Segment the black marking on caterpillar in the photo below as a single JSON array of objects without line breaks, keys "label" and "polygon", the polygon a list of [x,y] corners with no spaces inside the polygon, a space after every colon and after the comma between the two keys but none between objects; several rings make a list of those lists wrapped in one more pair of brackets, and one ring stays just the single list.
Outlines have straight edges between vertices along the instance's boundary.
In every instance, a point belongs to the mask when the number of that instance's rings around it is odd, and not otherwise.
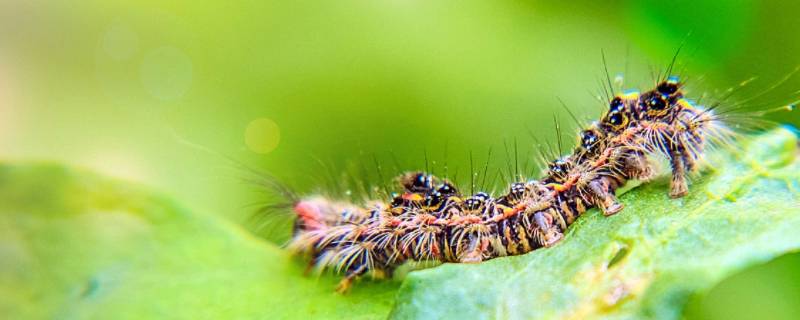
[{"label": "black marking on caterpillar", "polygon": [[671,169],[670,196],[674,198],[685,196],[688,192],[687,174],[697,170],[697,164],[704,156],[709,145],[730,143],[733,133],[722,122],[725,118],[714,114],[715,106],[705,108],[696,105],[684,96],[683,86],[677,77],[671,76],[658,82],[652,90],[642,93],[630,91],[609,98],[607,108],[602,117],[579,133],[577,146],[570,154],[548,162],[544,176],[537,180],[519,181],[510,184],[506,193],[495,197],[483,192],[465,195],[451,182],[423,172],[406,173],[397,179],[402,191],[386,202],[374,201],[362,206],[315,197],[293,201],[296,217],[293,237],[288,246],[291,251],[310,257],[309,268],[326,269],[345,274],[336,291],[345,292],[356,278],[367,273],[390,276],[397,267],[407,261],[429,261],[473,263],[504,256],[523,254],[539,248],[553,246],[562,239],[567,228],[582,214],[595,206],[606,216],[617,214],[625,207],[615,196],[615,191],[629,180],[648,180],[655,174],[648,159],[656,155],[667,159]]}]

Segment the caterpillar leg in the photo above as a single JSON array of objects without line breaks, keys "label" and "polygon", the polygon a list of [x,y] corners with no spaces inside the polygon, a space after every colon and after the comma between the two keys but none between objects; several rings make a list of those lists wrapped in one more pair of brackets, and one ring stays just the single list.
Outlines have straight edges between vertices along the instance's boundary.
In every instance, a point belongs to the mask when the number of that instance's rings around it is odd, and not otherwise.
[{"label": "caterpillar leg", "polygon": [[533,217],[535,225],[541,230],[541,245],[544,247],[551,247],[563,239],[563,234],[553,223],[553,217],[548,214],[540,211],[535,213]]},{"label": "caterpillar leg", "polygon": [[620,203],[612,190],[610,190],[608,182],[602,179],[591,181],[588,185],[590,190],[597,199],[597,204],[605,216],[610,216],[616,214],[624,208],[624,205]]},{"label": "caterpillar leg", "polygon": [[697,162],[689,150],[688,150],[684,148],[682,154],[682,159],[686,172],[695,172],[697,169]]},{"label": "caterpillar leg", "polygon": [[[687,165],[685,161],[684,152],[680,150],[673,150],[670,155],[670,161],[672,172],[672,177],[670,185],[670,197],[675,198],[679,198],[688,194],[687,176],[686,173]],[[679,147],[678,149],[683,149]]]},{"label": "caterpillar leg", "polygon": [[642,181],[646,181],[651,179],[653,177],[654,173],[650,165],[648,164],[647,159],[643,153],[637,152],[625,158],[624,162],[625,166],[625,173],[628,177]]},{"label": "caterpillar leg", "polygon": [[352,286],[352,283],[360,276],[366,273],[367,269],[365,265],[360,265],[354,269],[348,270],[345,276],[338,284],[335,291],[341,294],[345,294],[349,291]]},{"label": "caterpillar leg", "polygon": [[478,263],[484,261],[484,252],[487,250],[489,243],[488,239],[484,239],[478,240],[476,237],[470,240],[468,248],[459,258],[459,263]]}]

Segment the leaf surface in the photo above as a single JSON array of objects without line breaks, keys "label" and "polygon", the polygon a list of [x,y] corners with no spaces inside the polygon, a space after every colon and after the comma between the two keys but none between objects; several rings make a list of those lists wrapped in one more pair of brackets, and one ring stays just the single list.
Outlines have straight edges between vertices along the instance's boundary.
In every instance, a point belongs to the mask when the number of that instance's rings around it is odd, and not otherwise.
[{"label": "leaf surface", "polygon": [[134,185],[55,165],[6,165],[0,165],[0,304],[0,319],[235,319],[252,318],[269,319],[297,317],[365,319],[384,318],[393,303],[398,282],[373,282],[347,296],[333,293],[335,277],[304,277],[302,262],[290,258],[278,247],[246,233],[241,228],[214,217],[190,213],[166,198]]}]

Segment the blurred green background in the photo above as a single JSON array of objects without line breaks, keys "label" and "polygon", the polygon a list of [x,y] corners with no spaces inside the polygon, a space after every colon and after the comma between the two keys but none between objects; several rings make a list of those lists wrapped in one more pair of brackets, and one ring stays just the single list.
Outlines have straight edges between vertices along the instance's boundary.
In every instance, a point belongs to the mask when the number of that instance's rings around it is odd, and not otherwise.
[{"label": "blurred green background", "polygon": [[[605,78],[600,52],[604,50],[612,78],[624,72],[626,87],[648,89],[659,69],[663,70],[684,40],[679,69],[688,77],[690,94],[719,96],[721,91],[755,75],[759,78],[737,96],[740,100],[756,95],[800,66],[800,25],[796,24],[800,4],[781,1],[672,1],[668,2],[524,1],[263,1],[204,3],[185,1],[1,1],[0,6],[0,154],[5,161],[42,160],[73,164],[158,187],[199,213],[221,215],[243,224],[265,196],[244,179],[249,175],[236,162],[270,172],[306,193],[323,188],[348,167],[371,181],[386,180],[399,171],[424,168],[426,153],[434,170],[464,183],[469,178],[470,151],[477,166],[485,161],[488,149],[494,150],[492,170],[507,166],[506,146],[519,145],[520,166],[534,176],[532,135],[555,144],[554,113],[563,125],[564,137],[570,137],[576,126],[557,101],[560,97],[579,118],[595,118],[604,107],[595,99]],[[689,318],[723,318],[765,315],[791,317],[800,313],[800,258],[789,256],[726,281],[690,307]],[[790,103],[800,85],[798,76],[749,105],[755,109]],[[768,119],[799,125],[800,117],[796,114],[769,114]]]}]

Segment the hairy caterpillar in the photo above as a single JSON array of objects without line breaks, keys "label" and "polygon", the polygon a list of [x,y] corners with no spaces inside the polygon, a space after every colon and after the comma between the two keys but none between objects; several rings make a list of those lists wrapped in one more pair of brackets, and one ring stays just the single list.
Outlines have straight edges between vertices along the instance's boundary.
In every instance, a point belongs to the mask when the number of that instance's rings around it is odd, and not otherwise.
[{"label": "hairy caterpillar", "polygon": [[572,153],[548,163],[546,171],[541,179],[511,182],[506,193],[495,197],[483,192],[465,195],[451,182],[423,172],[406,173],[397,179],[402,191],[387,201],[374,201],[359,205],[316,197],[294,200],[292,204],[296,217],[293,237],[288,246],[293,251],[310,257],[310,266],[345,274],[336,290],[345,292],[356,278],[369,272],[380,275],[390,275],[400,265],[407,261],[431,261],[473,263],[504,256],[523,254],[539,248],[553,246],[562,239],[565,231],[578,217],[590,208],[597,207],[607,216],[619,213],[625,206],[616,198],[615,191],[631,179],[647,181],[655,174],[648,159],[655,156],[664,158],[670,163],[671,178],[669,194],[674,199],[688,194],[687,174],[696,170],[698,161],[703,158],[709,145],[730,141],[733,133],[723,123],[724,116],[715,114],[715,104],[705,109],[684,97],[683,85],[677,77],[670,76],[657,82],[654,89],[641,93],[632,91],[609,98],[607,109],[599,120],[580,132],[577,145]]}]

